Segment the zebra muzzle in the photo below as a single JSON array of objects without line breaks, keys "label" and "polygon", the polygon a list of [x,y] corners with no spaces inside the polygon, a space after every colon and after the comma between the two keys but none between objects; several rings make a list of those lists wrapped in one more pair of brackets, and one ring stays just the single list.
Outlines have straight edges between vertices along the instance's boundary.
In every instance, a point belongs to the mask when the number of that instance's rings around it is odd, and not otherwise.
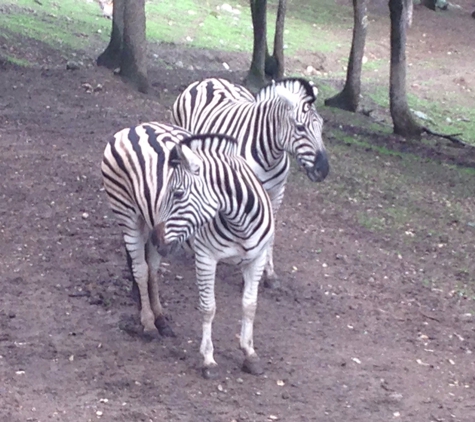
[{"label": "zebra muzzle", "polygon": [[325,150],[318,152],[316,158],[314,166],[311,168],[307,169],[307,175],[311,181],[316,182],[322,182],[327,176],[329,172],[329,165],[328,158]]},{"label": "zebra muzzle", "polygon": [[169,254],[174,252],[177,248],[179,246],[179,242],[177,240],[167,241],[165,236],[166,232],[165,221],[155,226],[151,233],[150,237],[152,243],[156,248],[158,253],[164,257],[168,256]]}]

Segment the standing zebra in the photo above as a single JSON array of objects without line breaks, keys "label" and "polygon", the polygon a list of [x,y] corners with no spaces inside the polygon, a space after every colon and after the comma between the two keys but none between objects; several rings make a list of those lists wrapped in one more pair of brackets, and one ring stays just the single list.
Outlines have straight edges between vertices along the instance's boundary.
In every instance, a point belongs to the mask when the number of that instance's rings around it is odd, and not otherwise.
[{"label": "standing zebra", "polygon": [[[180,141],[189,136],[187,131],[172,126],[150,123],[118,131],[106,146],[101,167],[104,185],[112,209],[122,229],[129,266],[134,280],[134,286],[139,288],[141,323],[147,336],[158,330],[163,336],[173,336],[173,332],[167,324],[159,298],[158,289],[158,272],[160,264],[160,257],[151,241],[150,232],[165,218],[161,210],[170,174],[170,152]],[[186,173],[182,173],[185,180]]]},{"label": "standing zebra", "polygon": [[[270,199],[246,161],[238,155],[236,142],[226,135],[190,135],[175,127],[148,123],[119,132],[106,148],[102,167],[105,185],[112,207],[122,225],[127,249],[131,257],[133,273],[139,286],[144,288],[143,302],[148,300],[146,283],[151,283],[152,316],[147,316],[141,321],[150,324],[156,316],[159,332],[165,323],[159,300],[156,274],[160,261],[160,255],[164,256],[188,238],[195,253],[197,282],[203,319],[203,331],[200,351],[204,357],[203,376],[208,379],[216,375],[216,363],[213,356],[212,325],[216,309],[214,289],[217,262],[224,260],[241,266],[244,282],[242,301],[243,313],[240,346],[245,355],[243,370],[256,375],[263,371],[253,345],[253,325],[257,303],[258,286],[266,261],[266,252],[274,234],[274,221]],[[144,276],[140,282],[136,274]]]},{"label": "standing zebra", "polygon": [[[290,156],[294,156],[299,164],[306,172],[311,181],[323,181],[329,172],[329,167],[326,151],[321,136],[323,122],[314,106],[318,90],[312,83],[300,78],[288,78],[264,87],[255,97],[245,88],[223,79],[212,78],[191,84],[176,100],[173,107],[172,119],[174,123],[193,133],[221,133],[229,135],[237,139],[240,153],[247,161],[270,196],[275,216],[281,204],[290,167]],[[279,283],[274,271],[273,256],[273,239],[268,250],[265,272],[267,286],[276,287]]]}]

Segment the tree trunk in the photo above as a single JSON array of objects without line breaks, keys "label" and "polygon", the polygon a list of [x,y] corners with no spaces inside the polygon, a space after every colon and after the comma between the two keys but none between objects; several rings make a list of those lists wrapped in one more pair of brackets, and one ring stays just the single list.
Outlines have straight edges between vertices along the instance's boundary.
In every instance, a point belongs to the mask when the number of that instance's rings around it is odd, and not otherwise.
[{"label": "tree trunk", "polygon": [[356,112],[359,104],[359,100],[361,89],[361,81],[362,63],[364,52],[368,21],[367,18],[367,0],[353,0],[354,18],[354,24],[352,44],[349,60],[345,85],[342,91],[333,97],[325,100],[325,105],[338,108],[349,111]]},{"label": "tree trunk", "polygon": [[146,59],[145,4],[145,0],[125,0],[124,24],[123,45],[120,66],[120,75],[142,93],[147,93],[149,88],[147,73]]},{"label": "tree trunk", "polygon": [[264,85],[266,81],[265,76],[265,64],[267,44],[266,31],[266,16],[267,0],[250,0],[254,36],[253,51],[251,66],[245,81],[247,86],[253,90],[257,90]]},{"label": "tree trunk", "polygon": [[114,0],[113,15],[111,36],[109,44],[103,53],[97,58],[97,66],[103,66],[109,69],[115,69],[119,67],[121,58],[124,27],[124,18],[125,0]]},{"label": "tree trunk", "polygon": [[406,17],[404,0],[389,0],[389,4],[391,24],[391,38],[390,79],[390,108],[394,129],[394,133],[409,138],[420,138],[423,128],[416,123],[409,109],[407,100],[406,89],[406,56],[405,52],[406,44]]},{"label": "tree trunk", "polygon": [[274,79],[282,78],[284,75],[284,53],[283,49],[284,45],[284,27],[286,10],[286,6],[287,0],[279,0],[276,21],[276,27],[274,41],[274,47],[273,56],[276,62],[276,70],[274,74]]},{"label": "tree trunk", "polygon": [[413,20],[413,0],[404,0],[406,9],[406,28],[411,28]]}]

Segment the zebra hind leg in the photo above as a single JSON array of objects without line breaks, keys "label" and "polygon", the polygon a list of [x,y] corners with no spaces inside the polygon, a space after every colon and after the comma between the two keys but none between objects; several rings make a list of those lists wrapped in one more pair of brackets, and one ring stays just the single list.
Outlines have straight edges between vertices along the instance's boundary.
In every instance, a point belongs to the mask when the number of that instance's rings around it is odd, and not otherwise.
[{"label": "zebra hind leg", "polygon": [[275,272],[274,268],[273,257],[274,235],[269,245],[267,250],[266,259],[264,283],[264,287],[274,289],[278,289],[281,285],[278,277]]},{"label": "zebra hind leg", "polygon": [[253,375],[259,375],[263,374],[264,370],[260,360],[254,349],[253,338],[253,328],[257,304],[259,282],[262,276],[267,255],[264,251],[254,262],[243,268],[244,288],[242,299],[242,306],[243,314],[240,341],[240,346],[245,355],[242,370]]},{"label": "zebra hind leg", "polygon": [[132,286],[131,293],[133,301],[138,304],[139,311],[141,310],[140,295],[138,285],[133,275],[132,263],[132,259],[127,249],[128,248],[125,248],[128,267],[132,278]]},{"label": "zebra hind leg", "polygon": [[156,329],[154,324],[155,320],[150,301],[148,285],[149,269],[146,259],[145,252],[145,243],[144,238],[146,238],[144,230],[141,230],[141,223],[136,221],[137,226],[133,228],[129,226],[124,229],[124,239],[126,247],[128,259],[130,259],[130,265],[134,282],[137,285],[140,299],[140,318],[144,334],[148,338],[155,337]]},{"label": "zebra hind leg", "polygon": [[158,275],[161,259],[161,257],[152,243],[149,238],[146,245],[146,256],[149,269],[148,280],[148,289],[151,305],[155,320],[154,324],[161,336],[168,337],[176,337],[173,331],[170,327],[165,317],[160,300],[158,283],[159,285],[159,275]]}]

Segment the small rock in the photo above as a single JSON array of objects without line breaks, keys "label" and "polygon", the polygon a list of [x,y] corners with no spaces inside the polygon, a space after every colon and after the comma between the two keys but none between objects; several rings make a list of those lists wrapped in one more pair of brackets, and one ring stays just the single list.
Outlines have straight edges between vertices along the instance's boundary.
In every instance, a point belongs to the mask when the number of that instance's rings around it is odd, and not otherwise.
[{"label": "small rock", "polygon": [[176,67],[180,68],[184,68],[184,65],[182,61],[178,61],[175,63]]},{"label": "small rock", "polygon": [[66,69],[69,70],[76,70],[80,69],[80,64],[78,62],[72,61],[68,61],[66,64]]}]

